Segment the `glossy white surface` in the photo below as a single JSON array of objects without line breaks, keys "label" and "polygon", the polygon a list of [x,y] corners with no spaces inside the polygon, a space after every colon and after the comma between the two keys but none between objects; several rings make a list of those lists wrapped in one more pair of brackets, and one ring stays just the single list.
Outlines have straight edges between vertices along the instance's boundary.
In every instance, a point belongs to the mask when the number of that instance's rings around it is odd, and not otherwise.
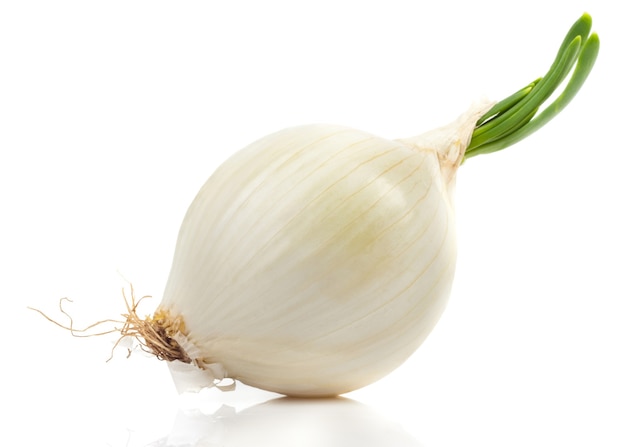
[{"label": "glossy white surface", "polygon": [[[626,289],[624,285],[626,238],[623,114],[623,53],[626,43],[614,2],[573,0],[567,3],[530,0],[512,8],[507,2],[377,2],[240,2],[70,1],[3,2],[0,6],[0,276],[3,288],[3,378],[0,384],[3,436],[17,445],[84,447],[332,445],[449,447],[466,446],[622,446],[626,444]],[[468,160],[459,173],[456,194],[459,258],[451,300],[436,330],[406,363],[381,381],[334,401],[296,401],[244,387],[228,394],[213,389],[196,396],[178,397],[165,365],[135,352],[127,361],[123,348],[106,364],[114,338],[74,339],[25,307],[31,305],[61,318],[56,306],[62,296],[75,300],[67,306],[79,326],[122,313],[121,289],[131,280],[138,294],[154,294],[144,305],[147,314],[159,300],[169,271],[176,235],[186,208],[205,179],[226,157],[255,139],[283,127],[320,121],[350,126],[390,138],[409,136],[449,122],[481,95],[498,99],[545,72],[567,28],[585,9],[591,13],[602,42],[600,59],[586,86],[561,116],[529,139],[501,153]]]}]

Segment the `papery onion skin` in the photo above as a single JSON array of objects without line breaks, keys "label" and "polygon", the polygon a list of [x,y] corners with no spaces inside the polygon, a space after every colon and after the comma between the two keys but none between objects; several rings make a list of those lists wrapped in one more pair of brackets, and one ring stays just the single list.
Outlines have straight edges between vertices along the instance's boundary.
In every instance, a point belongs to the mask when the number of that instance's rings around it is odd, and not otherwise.
[{"label": "papery onion skin", "polygon": [[390,140],[339,126],[315,125],[287,129],[257,141],[225,162],[207,181],[191,205],[181,227],[171,271],[160,309],[185,320],[188,340],[203,353],[199,363],[221,363],[228,376],[255,387],[295,396],[327,396],[345,393],[379,380],[406,360],[424,340],[439,319],[450,293],[456,258],[454,215],[451,197],[456,169],[475,122],[489,105],[481,104],[443,131],[424,139]]}]

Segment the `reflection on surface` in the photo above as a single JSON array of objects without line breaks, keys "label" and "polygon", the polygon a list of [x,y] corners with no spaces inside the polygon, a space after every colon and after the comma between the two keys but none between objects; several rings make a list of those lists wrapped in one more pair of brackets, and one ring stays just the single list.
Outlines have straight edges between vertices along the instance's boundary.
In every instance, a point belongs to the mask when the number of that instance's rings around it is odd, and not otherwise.
[{"label": "reflection on surface", "polygon": [[398,424],[385,419],[368,406],[353,400],[343,398],[314,400],[306,399],[278,398],[237,412],[232,406],[224,405],[212,414],[206,414],[199,410],[180,410],[170,435],[145,447],[191,447],[230,446],[240,447],[261,446],[317,446],[332,447],[336,446],[385,447],[421,447],[420,443],[411,436]]}]

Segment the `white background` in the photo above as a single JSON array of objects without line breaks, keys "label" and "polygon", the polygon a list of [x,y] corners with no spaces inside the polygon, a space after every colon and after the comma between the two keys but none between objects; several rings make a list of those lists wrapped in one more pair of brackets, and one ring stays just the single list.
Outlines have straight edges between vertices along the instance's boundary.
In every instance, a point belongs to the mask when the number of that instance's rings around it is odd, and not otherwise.
[{"label": "white background", "polygon": [[[456,446],[626,446],[626,252],[625,219],[624,58],[626,43],[615,1],[399,1],[109,1],[5,1],[0,4],[0,274],[3,295],[1,404],[3,436],[17,445],[84,446],[332,445],[449,447]],[[61,296],[74,299],[70,309],[78,326],[122,312],[121,289],[132,282],[139,295],[150,294],[156,306],[168,275],[178,226],[197,189],[224,159],[251,141],[283,127],[312,122],[344,124],[390,138],[409,136],[446,123],[483,95],[497,100],[545,73],[569,25],[585,10],[591,13],[602,42],[600,57],[587,84],[565,112],[533,137],[501,153],[469,160],[459,172],[457,194],[459,258],[453,293],[446,313],[428,340],[401,368],[377,383],[332,402],[276,401],[274,395],[243,387],[228,395],[212,389],[198,396],[177,397],[165,364],[136,354],[127,360],[122,350],[106,364],[114,338],[75,339],[25,307],[34,305],[60,318],[56,305]]]}]

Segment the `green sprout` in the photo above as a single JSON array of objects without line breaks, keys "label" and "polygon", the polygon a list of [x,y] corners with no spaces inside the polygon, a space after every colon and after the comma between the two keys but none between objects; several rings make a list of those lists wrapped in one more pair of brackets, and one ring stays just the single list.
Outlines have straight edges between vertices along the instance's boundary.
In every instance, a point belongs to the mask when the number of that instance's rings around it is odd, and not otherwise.
[{"label": "green sprout", "polygon": [[[527,137],[542,127],[563,110],[581,88],[592,69],[599,51],[599,39],[596,33],[589,35],[592,23],[590,15],[585,13],[570,29],[563,42],[551,67],[544,77],[538,79],[496,104],[478,120],[469,145],[464,156],[464,160],[476,155],[494,152],[510,146]],[[567,84],[560,95],[537,115],[540,108],[551,96],[568,75],[575,65]]]}]

